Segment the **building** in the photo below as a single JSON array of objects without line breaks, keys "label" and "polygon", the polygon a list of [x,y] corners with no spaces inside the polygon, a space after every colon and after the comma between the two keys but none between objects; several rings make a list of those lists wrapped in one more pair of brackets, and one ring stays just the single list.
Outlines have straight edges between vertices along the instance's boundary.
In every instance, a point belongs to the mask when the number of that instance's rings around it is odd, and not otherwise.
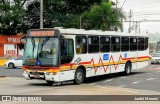
[{"label": "building", "polygon": [[13,36],[9,35],[11,36],[7,35],[0,35],[0,57],[17,57],[23,55],[23,49],[20,49],[19,44],[20,46],[20,38],[21,38],[25,35],[11,35]]}]

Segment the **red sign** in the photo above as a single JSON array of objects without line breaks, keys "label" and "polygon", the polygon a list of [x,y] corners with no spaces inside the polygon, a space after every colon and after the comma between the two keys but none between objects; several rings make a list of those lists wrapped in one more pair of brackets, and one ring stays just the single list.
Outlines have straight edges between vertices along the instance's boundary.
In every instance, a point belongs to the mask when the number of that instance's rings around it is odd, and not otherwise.
[{"label": "red sign", "polygon": [[14,50],[6,50],[6,54],[16,54],[16,51]]},{"label": "red sign", "polygon": [[16,43],[20,42],[20,38],[10,37],[8,37],[8,42],[12,42]]}]

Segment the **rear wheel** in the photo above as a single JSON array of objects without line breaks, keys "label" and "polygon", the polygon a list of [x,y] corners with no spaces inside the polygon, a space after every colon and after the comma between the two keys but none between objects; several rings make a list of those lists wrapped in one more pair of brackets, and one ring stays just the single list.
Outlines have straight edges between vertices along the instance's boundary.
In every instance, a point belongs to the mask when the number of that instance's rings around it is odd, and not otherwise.
[{"label": "rear wheel", "polygon": [[14,64],[13,63],[9,63],[8,66],[10,69],[14,68]]},{"label": "rear wheel", "polygon": [[124,73],[125,75],[129,75],[131,72],[131,63],[127,62],[125,65],[125,69]]},{"label": "rear wheel", "polygon": [[75,73],[75,77],[74,81],[76,85],[77,83],[77,85],[83,83],[84,79],[84,73],[82,69],[80,68],[78,68]]}]

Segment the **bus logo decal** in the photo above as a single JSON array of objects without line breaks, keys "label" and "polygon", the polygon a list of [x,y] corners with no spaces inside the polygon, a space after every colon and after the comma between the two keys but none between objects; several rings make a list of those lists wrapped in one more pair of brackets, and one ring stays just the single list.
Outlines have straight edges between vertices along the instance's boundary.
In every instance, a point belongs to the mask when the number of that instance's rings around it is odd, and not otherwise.
[{"label": "bus logo decal", "polygon": [[74,64],[75,62],[75,65],[78,65],[81,60],[81,58],[79,57],[75,60]]},{"label": "bus logo decal", "polygon": [[124,53],[124,58],[127,58],[127,53]]},{"label": "bus logo decal", "polygon": [[109,60],[109,54],[103,54],[103,58],[104,62],[105,60]]},{"label": "bus logo decal", "polygon": [[37,65],[41,65],[41,63],[38,59],[37,64]]}]

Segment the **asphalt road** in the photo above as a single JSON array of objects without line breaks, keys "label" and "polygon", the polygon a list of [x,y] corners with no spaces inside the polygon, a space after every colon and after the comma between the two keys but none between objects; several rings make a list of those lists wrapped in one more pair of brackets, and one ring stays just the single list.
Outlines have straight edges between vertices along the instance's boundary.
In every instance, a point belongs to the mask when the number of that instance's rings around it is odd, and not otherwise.
[{"label": "asphalt road", "polygon": [[120,73],[116,74],[112,74],[98,77],[95,77],[92,79],[93,78],[87,79],[86,83],[94,83],[92,84],[103,86],[103,87],[108,86],[120,87],[125,88],[129,88],[143,90],[157,91],[160,92],[160,65],[156,64],[158,65],[151,65],[142,69],[133,71],[131,74],[132,75],[126,76],[122,76],[124,75]]},{"label": "asphalt road", "polygon": [[21,68],[17,68],[11,69],[3,67],[0,67],[0,76],[14,77],[22,77],[20,78],[24,77],[22,75],[22,69]]},{"label": "asphalt road", "polygon": [[[45,81],[41,80],[26,80],[22,78],[22,71],[19,67],[19,69],[5,69],[4,67],[0,67],[0,76],[8,76],[6,77],[0,77],[0,94],[4,96],[17,95],[57,95],[53,98],[57,101],[57,99],[61,99],[61,97],[63,97],[63,99],[67,99],[65,101],[51,102],[46,102],[44,103],[49,103],[54,104],[52,103],[59,104],[77,104],[77,102],[78,101],[68,101],[68,96],[57,96],[58,95],[100,95],[96,97],[98,98],[92,98],[88,96],[85,96],[85,99],[98,99],[103,95],[136,95],[134,96],[139,95],[143,97],[143,95],[155,95],[159,96],[160,92],[160,87],[159,89],[160,84],[159,79],[160,81],[160,65],[151,65],[147,67],[140,70],[137,70],[133,72],[130,76],[124,76],[120,73],[116,74],[112,74],[101,76],[89,78],[86,79],[84,83],[80,85],[76,85],[68,83],[64,83],[61,85],[57,85],[49,86]],[[113,104],[118,103],[113,101],[109,102],[100,102],[96,101],[96,102],[91,100],[89,103],[88,101],[78,102],[79,103],[86,104]],[[153,101],[146,102],[140,102],[140,104],[159,104],[159,100],[158,102],[155,101],[151,102]],[[127,101],[122,102],[118,101],[119,104],[135,104],[135,102],[131,102]],[[21,104],[22,102],[15,102],[17,101],[11,102],[6,102],[5,100],[5,104],[12,104],[10,103],[17,104]],[[31,102],[23,102],[25,104],[30,104]],[[32,102],[32,103],[36,104],[39,104],[39,102]],[[74,97],[76,96],[72,96],[70,97]]]},{"label": "asphalt road", "polygon": [[[149,66],[142,69],[133,71],[131,75],[127,76],[122,76],[124,75],[120,73],[116,74],[112,74],[101,76],[96,77],[88,78],[85,80],[84,84],[88,85],[92,85],[101,87],[105,87],[110,86],[122,88],[129,88],[133,89],[146,90],[160,92],[160,65],[156,64],[158,65],[153,64],[155,65],[149,65]],[[22,78],[22,70],[20,68],[16,69],[5,69],[4,67],[0,67],[0,76],[15,77]],[[47,86],[45,82],[44,80],[44,82],[42,85],[40,84],[37,85],[43,86]],[[31,82],[39,82],[36,80],[32,81]],[[31,84],[35,85],[33,83]],[[23,80],[25,80],[24,78]]]}]

